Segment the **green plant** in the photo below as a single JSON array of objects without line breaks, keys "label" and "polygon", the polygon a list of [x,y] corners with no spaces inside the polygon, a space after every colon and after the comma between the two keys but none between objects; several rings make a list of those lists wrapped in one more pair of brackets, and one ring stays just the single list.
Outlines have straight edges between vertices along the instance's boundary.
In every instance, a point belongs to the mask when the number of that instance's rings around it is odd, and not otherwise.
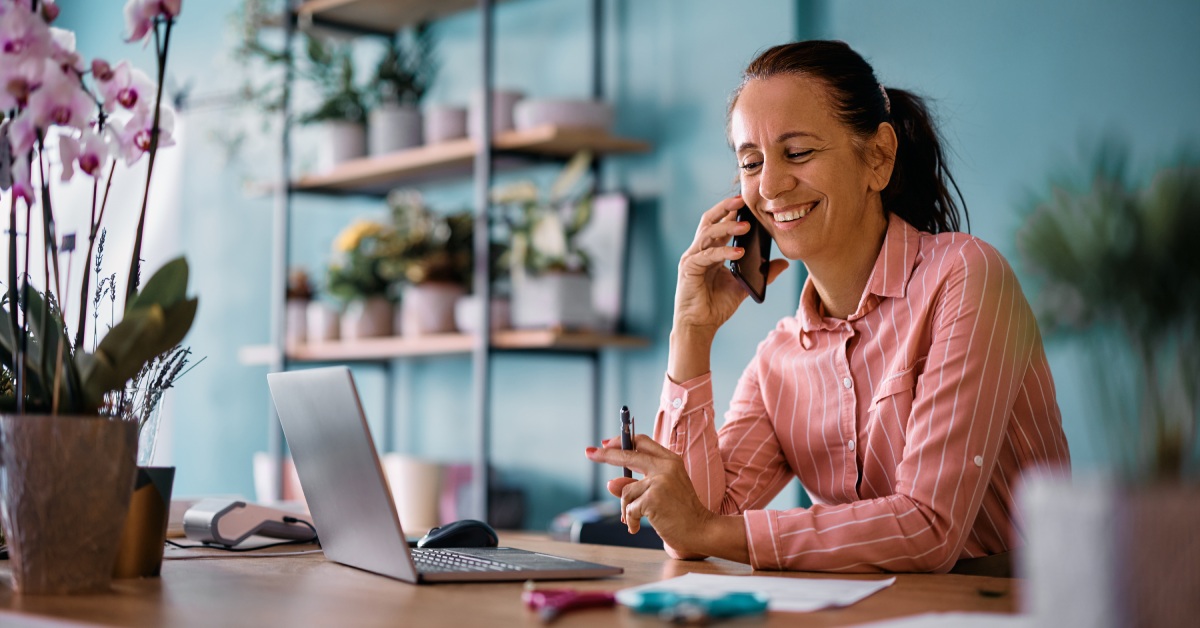
[{"label": "green plant", "polygon": [[383,274],[381,268],[387,257],[386,240],[394,236],[391,227],[380,222],[360,219],[352,222],[336,237],[333,244],[334,260],[327,268],[326,283],[329,294],[343,303],[364,298],[388,296],[389,280]]},{"label": "green plant", "polygon": [[391,212],[393,236],[386,241],[387,260],[383,266],[383,274],[392,281],[413,284],[429,282],[444,282],[468,285],[471,273],[474,224],[472,214],[465,212],[438,214],[429,209],[418,194],[402,191],[395,191],[387,197]]},{"label": "green plant", "polygon": [[1134,479],[1174,479],[1197,475],[1200,428],[1200,260],[1194,239],[1200,232],[1200,167],[1185,159],[1156,173],[1146,185],[1133,186],[1127,173],[1127,148],[1111,143],[1100,149],[1084,185],[1054,182],[1047,197],[1036,200],[1018,236],[1019,250],[1041,284],[1038,295],[1039,316],[1048,335],[1081,339],[1089,352],[1106,436],[1123,472]]},{"label": "green plant", "polygon": [[492,198],[509,230],[510,249],[507,262],[513,273],[541,274],[548,272],[588,272],[589,257],[575,242],[576,237],[590,221],[592,209],[592,185],[588,174],[592,156],[588,151],[581,151],[569,161],[545,195],[531,181],[522,181],[493,192]]},{"label": "green plant", "polygon": [[300,117],[300,122],[305,124],[323,121],[346,121],[365,124],[366,114],[362,90],[355,83],[352,50],[350,44],[338,45],[326,42],[317,37],[305,34],[305,47],[308,63],[300,69],[301,74],[315,85],[320,97],[320,105]]},{"label": "green plant", "polygon": [[415,25],[409,38],[397,37],[392,41],[377,64],[368,89],[375,104],[390,103],[416,105],[421,101],[436,75],[437,66],[434,54],[435,43],[430,24],[426,22]]}]

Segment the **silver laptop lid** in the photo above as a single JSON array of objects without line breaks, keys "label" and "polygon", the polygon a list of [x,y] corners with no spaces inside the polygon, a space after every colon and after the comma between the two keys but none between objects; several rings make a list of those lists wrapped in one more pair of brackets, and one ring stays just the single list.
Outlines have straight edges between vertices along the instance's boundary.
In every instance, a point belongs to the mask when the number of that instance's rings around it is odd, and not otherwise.
[{"label": "silver laptop lid", "polygon": [[409,582],[417,582],[417,576],[391,493],[388,488],[351,373],[345,366],[267,374],[268,383],[324,553],[330,560]]}]

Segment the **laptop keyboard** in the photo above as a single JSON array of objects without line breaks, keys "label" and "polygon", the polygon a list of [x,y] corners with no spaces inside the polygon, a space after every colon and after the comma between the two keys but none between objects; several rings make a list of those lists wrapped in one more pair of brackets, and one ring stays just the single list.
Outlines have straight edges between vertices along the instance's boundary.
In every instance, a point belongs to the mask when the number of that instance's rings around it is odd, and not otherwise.
[{"label": "laptop keyboard", "polygon": [[455,552],[431,548],[412,549],[412,557],[418,571],[424,573],[498,572],[519,571],[525,569],[520,566],[479,557],[466,555]]}]

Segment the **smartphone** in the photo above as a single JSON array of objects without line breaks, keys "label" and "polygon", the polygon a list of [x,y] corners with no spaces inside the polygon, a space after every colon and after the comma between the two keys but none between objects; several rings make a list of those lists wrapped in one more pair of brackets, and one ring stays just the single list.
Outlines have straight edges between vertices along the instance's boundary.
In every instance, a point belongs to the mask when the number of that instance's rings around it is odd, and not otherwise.
[{"label": "smartphone", "polygon": [[742,258],[730,261],[730,270],[745,288],[755,302],[762,303],[766,292],[771,242],[770,234],[754,216],[747,205],[737,211],[737,221],[750,223],[750,230],[743,234],[734,236],[732,246],[743,248],[745,252]]}]

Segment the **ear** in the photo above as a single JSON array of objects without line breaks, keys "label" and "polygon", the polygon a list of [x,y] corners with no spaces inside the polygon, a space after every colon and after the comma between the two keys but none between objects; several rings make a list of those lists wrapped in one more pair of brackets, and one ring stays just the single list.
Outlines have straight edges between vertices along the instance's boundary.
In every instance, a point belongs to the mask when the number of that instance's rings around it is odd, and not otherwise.
[{"label": "ear", "polygon": [[894,169],[896,156],[898,148],[898,139],[894,128],[890,122],[881,122],[874,135],[868,140],[866,154],[868,166],[873,174],[868,187],[873,191],[882,191],[888,184]]}]

